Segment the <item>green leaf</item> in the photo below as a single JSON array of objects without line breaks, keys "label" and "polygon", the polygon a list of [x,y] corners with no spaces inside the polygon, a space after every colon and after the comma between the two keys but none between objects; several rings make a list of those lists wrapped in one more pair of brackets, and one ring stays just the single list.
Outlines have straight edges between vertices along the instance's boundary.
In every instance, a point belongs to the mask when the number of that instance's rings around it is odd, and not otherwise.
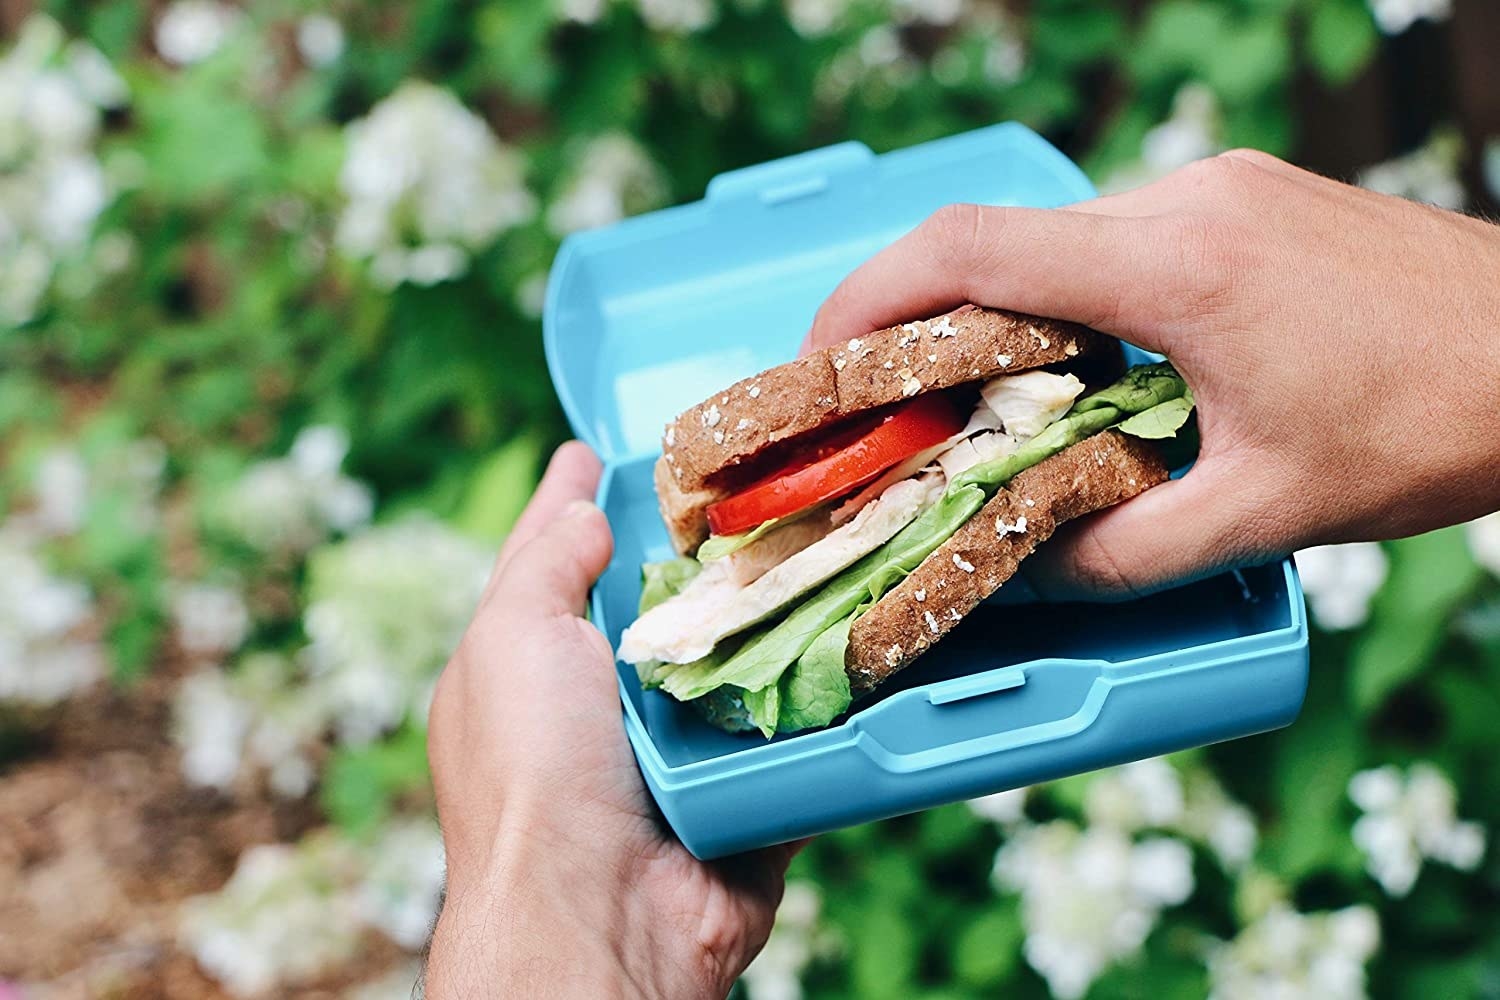
[{"label": "green leaf", "polygon": [[1351,700],[1358,711],[1365,715],[1377,709],[1396,688],[1419,674],[1430,662],[1447,633],[1452,615],[1483,577],[1470,554],[1461,525],[1394,542],[1388,546],[1391,568],[1388,580],[1372,604],[1370,625],[1356,638],[1351,652],[1349,678]]},{"label": "green leaf", "polygon": [[1281,17],[1259,17],[1247,23],[1237,24],[1222,37],[1216,56],[1201,66],[1205,79],[1225,102],[1235,104],[1247,101],[1268,90],[1289,76],[1292,63],[1292,49],[1285,25]]},{"label": "green leaf", "polygon": [[773,518],[748,531],[726,536],[712,535],[702,543],[696,554],[696,558],[703,563],[725,557],[736,552],[762,537],[768,532],[783,523],[783,519]]},{"label": "green leaf", "polygon": [[780,684],[773,684],[759,690],[743,692],[742,701],[751,721],[768,739],[774,735],[777,730],[782,699]]},{"label": "green leaf", "polygon": [[376,829],[390,812],[392,803],[397,797],[427,787],[428,775],[425,734],[417,727],[407,725],[382,742],[360,747],[341,747],[335,751],[324,772],[320,793],[321,805],[332,821],[353,835],[364,835]]},{"label": "green leaf", "polygon": [[1336,86],[1347,84],[1366,67],[1377,50],[1379,35],[1369,9],[1364,3],[1353,0],[1324,0],[1309,6],[1305,43],[1309,60],[1325,81]]},{"label": "green leaf", "polygon": [[851,976],[855,995],[865,1000],[904,1000],[912,994],[920,952],[919,923],[914,921],[892,900],[882,900],[863,911],[853,929],[853,939],[876,946],[857,948],[851,956]]},{"label": "green leaf", "polygon": [[742,647],[716,670],[689,674],[675,673],[664,681],[663,688],[682,701],[697,697],[724,683],[755,691],[778,682],[783,673],[825,632],[867,600],[875,600],[900,580],[957,530],[986,500],[978,486],[949,492],[884,545],[841,572],[776,625],[751,635]]},{"label": "green leaf", "polygon": [[775,687],[779,690],[780,711],[774,727],[776,731],[788,732],[827,725],[848,707],[852,700],[849,680],[845,667],[845,658],[853,616],[851,615],[828,629],[813,642]]},{"label": "green leaf", "polygon": [[1173,438],[1188,419],[1193,409],[1194,403],[1190,393],[1131,416],[1116,426],[1117,430],[1138,438],[1153,440]]},{"label": "green leaf", "polygon": [[1303,714],[1293,726],[1273,735],[1253,737],[1272,762],[1270,770],[1279,821],[1267,831],[1264,853],[1270,862],[1270,870],[1293,883],[1316,870],[1358,868],[1360,859],[1349,838],[1348,826],[1331,820],[1345,808],[1348,782],[1361,764],[1361,748],[1357,723],[1343,706],[1336,673],[1314,670]]},{"label": "green leaf", "polygon": [[454,520],[455,527],[478,540],[497,545],[509,532],[524,509],[537,482],[543,447],[540,435],[528,433],[512,439],[485,459],[475,472]]},{"label": "green leaf", "polygon": [[1196,0],[1168,0],[1150,6],[1141,32],[1128,59],[1137,76],[1146,81],[1167,80],[1186,71],[1201,71],[1214,61],[1226,38],[1232,34],[1228,11],[1223,5]]},{"label": "green leaf", "polygon": [[1009,978],[1016,968],[1024,933],[1019,916],[1013,907],[1003,906],[985,911],[963,929],[954,945],[953,958],[955,975],[965,984],[977,988],[997,986]]},{"label": "green leaf", "polygon": [[153,187],[173,200],[189,202],[229,194],[269,172],[272,163],[265,126],[252,105],[222,80],[222,67],[198,67],[183,80],[166,80],[146,93],[139,104],[144,125],[142,146]]},{"label": "green leaf", "polygon": [[642,614],[682,592],[701,570],[701,563],[690,557],[680,557],[670,560],[642,564],[643,583],[637,611]]}]

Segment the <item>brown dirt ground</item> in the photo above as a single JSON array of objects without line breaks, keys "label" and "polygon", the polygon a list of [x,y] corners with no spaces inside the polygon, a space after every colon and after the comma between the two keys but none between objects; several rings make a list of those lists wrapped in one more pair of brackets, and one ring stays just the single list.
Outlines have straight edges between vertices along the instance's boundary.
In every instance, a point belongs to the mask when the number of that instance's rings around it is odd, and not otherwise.
[{"label": "brown dirt ground", "polygon": [[[230,997],[175,945],[177,905],[186,897],[216,889],[227,880],[241,851],[254,844],[294,840],[323,821],[312,802],[288,803],[256,795],[230,797],[184,785],[170,734],[170,695],[181,670],[166,666],[128,689],[102,684],[38,723],[25,758],[0,767],[0,980],[24,985],[27,1000],[78,998],[208,1000]],[[305,1000],[342,996],[352,985],[378,977],[403,959],[398,949],[373,934],[347,969],[281,995]]]}]

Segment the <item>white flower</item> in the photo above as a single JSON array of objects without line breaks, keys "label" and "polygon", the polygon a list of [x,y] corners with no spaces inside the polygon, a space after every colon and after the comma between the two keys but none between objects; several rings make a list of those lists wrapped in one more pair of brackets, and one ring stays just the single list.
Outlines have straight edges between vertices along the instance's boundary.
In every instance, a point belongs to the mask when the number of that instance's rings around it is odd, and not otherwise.
[{"label": "white flower", "polygon": [[1379,945],[1379,927],[1374,910],[1364,905],[1326,913],[1301,914],[1279,902],[1230,942],[1214,947],[1209,956],[1210,1000],[1362,1000],[1366,995],[1365,966]]},{"label": "white flower", "polygon": [[241,857],[233,875],[219,891],[189,899],[180,907],[179,938],[201,967],[237,996],[252,997],[280,991],[340,966],[355,954],[363,928],[352,890],[362,870],[362,857],[352,845],[327,831],[310,835],[297,845],[273,844],[250,847]]},{"label": "white flower", "polygon": [[889,0],[892,16],[902,24],[917,23],[938,26],[946,26],[954,24],[963,16],[967,9],[967,0]]},{"label": "white flower", "polygon": [[816,886],[809,882],[789,881],[786,886],[771,935],[764,948],[744,971],[741,978],[750,1000],[802,1000],[801,974],[820,949],[816,931],[821,902]]},{"label": "white flower", "polygon": [[1252,859],[1258,840],[1258,834],[1253,815],[1243,806],[1229,799],[1215,781],[1206,775],[1189,783],[1187,808],[1180,828],[1182,833],[1208,845],[1224,869],[1234,871],[1242,869]]},{"label": "white flower", "polygon": [[174,738],[181,750],[181,768],[188,782],[195,785],[226,789],[233,783],[241,768],[244,738],[250,723],[251,708],[235,696],[221,671],[211,668],[184,678],[178,686],[174,702]]},{"label": "white flower", "polygon": [[420,710],[431,683],[462,635],[487,581],[493,555],[435,521],[413,519],[372,529],[347,542],[318,551],[313,557],[304,628],[311,641],[301,656],[319,700],[327,706],[342,740],[358,743],[373,739],[408,716],[425,717]]},{"label": "white flower", "polygon": [[1085,797],[1084,812],[1089,825],[1110,826],[1127,833],[1145,829],[1164,829],[1176,826],[1183,816],[1185,801],[1182,781],[1177,772],[1165,759],[1159,757],[1129,763],[1102,772],[1090,780]]},{"label": "white flower", "polygon": [[1381,31],[1389,36],[1403,33],[1418,20],[1443,21],[1451,15],[1452,0],[1370,0],[1370,8]]},{"label": "white flower", "polygon": [[1467,524],[1465,528],[1469,547],[1476,562],[1496,576],[1500,576],[1500,511],[1478,519]]},{"label": "white flower", "polygon": [[298,798],[307,793],[315,777],[312,757],[330,723],[329,708],[314,691],[293,684],[293,667],[274,654],[260,653],[245,657],[232,672],[208,667],[183,679],[175,695],[173,736],[182,753],[182,772],[190,783],[228,791],[242,778],[264,770],[272,790],[283,797]]},{"label": "white flower", "polygon": [[361,919],[380,930],[399,946],[409,951],[418,951],[427,940],[440,903],[445,873],[443,844],[436,822],[424,818],[400,820],[385,827],[377,840],[369,849],[369,866],[356,892],[355,903]]},{"label": "white flower", "polygon": [[815,37],[826,35],[839,24],[850,6],[850,0],[784,0],[787,19],[793,28],[800,34],[806,37]]},{"label": "white flower", "polygon": [[681,33],[689,33],[698,31],[709,26],[717,18],[716,0],[635,0],[642,20],[653,30]]},{"label": "white flower", "polygon": [[1363,813],[1352,828],[1353,841],[1365,856],[1367,870],[1390,896],[1404,897],[1415,883],[1425,859],[1435,860],[1464,871],[1474,871],[1484,854],[1487,837],[1481,824],[1456,818],[1456,791],[1447,777],[1431,763],[1415,763],[1404,774],[1392,765],[1358,773],[1349,781],[1349,796]]},{"label": "white flower", "polygon": [[1002,826],[1008,826],[1022,821],[1025,817],[1024,811],[1029,788],[1023,787],[969,800],[967,804],[976,815]]},{"label": "white flower", "polygon": [[171,614],[176,628],[178,643],[188,653],[205,656],[221,655],[236,650],[248,635],[251,624],[250,614],[239,591],[229,587],[202,583],[185,585],[174,588],[170,600]]},{"label": "white flower", "polygon": [[98,50],[79,42],[69,43],[54,20],[37,14],[24,23],[11,50],[0,59],[0,193],[0,324],[20,324],[32,319],[40,309],[57,265],[78,257],[100,213],[109,201],[109,186],[95,154],[101,108],[116,107],[124,101],[124,85]]},{"label": "white flower", "polygon": [[32,482],[32,490],[36,503],[29,519],[42,534],[49,535],[73,535],[83,527],[89,497],[89,475],[83,457],[75,448],[55,447],[46,451],[39,460]]},{"label": "white flower", "polygon": [[565,20],[587,25],[595,24],[603,15],[609,0],[556,0],[560,16]]},{"label": "white flower", "polygon": [[345,35],[341,24],[330,15],[314,13],[299,19],[296,30],[296,41],[299,52],[308,65],[316,67],[327,66],[337,61],[343,53],[345,46]]},{"label": "white flower", "polygon": [[1357,627],[1368,618],[1370,602],[1385,581],[1388,571],[1388,560],[1381,545],[1374,542],[1355,542],[1342,544],[1317,546],[1296,552],[1295,560],[1314,620],[1325,630],[1342,630]]},{"label": "white flower", "polygon": [[8,702],[37,706],[54,705],[95,682],[102,673],[104,656],[96,641],[77,634],[94,614],[91,594],[81,582],[53,576],[19,533],[0,524],[0,705]]},{"label": "white flower", "polygon": [[216,509],[216,516],[236,535],[259,550],[305,552],[335,533],[351,533],[366,526],[373,511],[373,496],[366,485],[342,475],[339,470],[348,447],[348,437],[342,429],[316,424],[301,431],[293,443],[287,458],[264,460],[249,468]]},{"label": "white flower", "polygon": [[211,0],[177,0],[164,11],[157,21],[154,36],[155,49],[166,60],[178,65],[186,65],[199,62],[211,56],[220,48],[240,22],[243,16],[237,8]]},{"label": "white flower", "polygon": [[501,145],[484,121],[464,107],[450,92],[426,83],[409,80],[362,118],[347,126],[348,150],[339,181],[348,201],[338,226],[337,243],[351,256],[372,259],[372,276],[389,287],[405,281],[429,285],[458,276],[467,270],[469,255],[490,245],[500,234],[533,218],[536,198],[524,187],[520,155]]},{"label": "white flower", "polygon": [[1464,153],[1463,140],[1454,133],[1440,131],[1422,147],[1408,154],[1366,168],[1359,173],[1356,180],[1359,185],[1373,191],[1394,195],[1458,211],[1465,207],[1466,194],[1460,174]]},{"label": "white flower", "polygon": [[1138,952],[1154,927],[1163,907],[1186,901],[1193,889],[1191,854],[1186,845],[1168,838],[1151,838],[1135,844],[1128,835],[1106,826],[1081,830],[1065,820],[1021,828],[997,852],[993,876],[998,888],[1020,892],[1026,936],[1024,951],[1027,962],[1043,976],[1054,995],[1065,1000],[1080,998],[1109,966]]},{"label": "white flower", "polygon": [[632,213],[656,207],[665,199],[665,181],[661,172],[638,143],[625,133],[610,133],[591,140],[577,151],[572,175],[548,210],[547,221],[549,228],[559,236],[578,230],[608,225]]},{"label": "white flower", "polygon": [[517,306],[523,314],[534,319],[540,318],[544,310],[549,276],[548,271],[538,271],[525,276],[518,282],[515,293]]}]

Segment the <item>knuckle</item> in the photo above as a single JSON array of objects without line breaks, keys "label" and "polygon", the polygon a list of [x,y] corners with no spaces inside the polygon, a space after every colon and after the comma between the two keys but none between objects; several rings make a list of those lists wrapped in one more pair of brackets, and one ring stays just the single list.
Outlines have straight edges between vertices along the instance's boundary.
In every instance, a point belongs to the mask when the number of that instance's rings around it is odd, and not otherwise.
[{"label": "knuckle", "polygon": [[[1260,186],[1268,175],[1263,164],[1242,156],[1225,153],[1195,161],[1178,171],[1192,195],[1214,204],[1241,199]],[[1264,158],[1268,154],[1257,154]]]},{"label": "knuckle", "polygon": [[1218,155],[1215,159],[1230,161],[1263,169],[1282,169],[1288,165],[1283,160],[1273,155],[1260,150],[1249,147],[1237,147]]},{"label": "knuckle", "polygon": [[922,227],[927,248],[934,259],[947,265],[957,267],[961,273],[967,273],[982,248],[981,238],[986,210],[974,203],[953,203],[941,207],[931,215]]}]

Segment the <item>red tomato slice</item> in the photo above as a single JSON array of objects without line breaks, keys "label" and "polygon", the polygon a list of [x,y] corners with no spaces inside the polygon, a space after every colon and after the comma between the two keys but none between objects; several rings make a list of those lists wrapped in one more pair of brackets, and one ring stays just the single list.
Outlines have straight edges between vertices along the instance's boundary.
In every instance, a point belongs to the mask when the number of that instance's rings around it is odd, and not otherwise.
[{"label": "red tomato slice", "polygon": [[851,441],[840,441],[840,446],[828,453],[826,445],[779,472],[707,508],[709,527],[715,535],[739,534],[773,518],[781,518],[836,497],[868,483],[888,469],[962,430],[966,421],[944,393],[929,393],[898,405]]}]

